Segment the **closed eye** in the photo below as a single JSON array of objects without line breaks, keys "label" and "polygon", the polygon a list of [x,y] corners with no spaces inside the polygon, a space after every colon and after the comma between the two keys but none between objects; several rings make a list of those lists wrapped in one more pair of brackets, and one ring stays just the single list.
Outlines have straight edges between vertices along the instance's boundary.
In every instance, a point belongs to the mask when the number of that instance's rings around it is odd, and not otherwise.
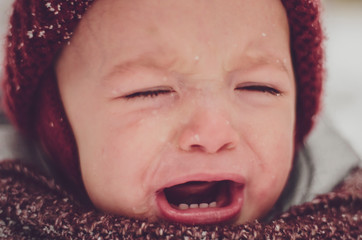
[{"label": "closed eye", "polygon": [[235,90],[244,91],[250,91],[255,92],[268,93],[274,96],[280,96],[283,94],[280,91],[274,88],[268,86],[258,85],[251,85],[249,86],[244,86],[235,88]]},{"label": "closed eye", "polygon": [[123,98],[127,99],[144,98],[152,98],[156,97],[160,95],[165,95],[170,94],[175,92],[173,89],[169,88],[163,88],[157,89],[151,89],[134,92],[130,94],[124,96]]}]

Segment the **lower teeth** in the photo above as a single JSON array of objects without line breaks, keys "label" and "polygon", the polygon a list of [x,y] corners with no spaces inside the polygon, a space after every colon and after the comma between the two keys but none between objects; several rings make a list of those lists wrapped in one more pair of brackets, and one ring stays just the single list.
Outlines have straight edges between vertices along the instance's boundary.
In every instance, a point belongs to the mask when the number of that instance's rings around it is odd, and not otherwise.
[{"label": "lower teeth", "polygon": [[217,204],[216,202],[210,202],[212,203],[207,203],[195,204],[197,203],[191,204],[189,205],[184,203],[180,204],[179,204],[178,208],[181,210],[185,210],[191,208],[191,209],[200,208],[214,208],[218,205]]}]

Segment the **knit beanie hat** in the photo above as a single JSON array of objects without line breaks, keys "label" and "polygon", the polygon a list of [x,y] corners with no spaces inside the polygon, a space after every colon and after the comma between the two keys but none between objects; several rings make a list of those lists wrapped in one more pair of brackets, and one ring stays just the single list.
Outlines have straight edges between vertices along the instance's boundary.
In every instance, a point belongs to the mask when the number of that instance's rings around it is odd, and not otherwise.
[{"label": "knit beanie hat", "polygon": [[[75,183],[82,183],[76,142],[61,101],[55,74],[54,63],[63,46],[69,43],[78,23],[95,0],[16,0],[13,6],[14,10],[10,20],[10,28],[7,38],[2,89],[3,93],[3,108],[14,125],[25,135],[39,141],[51,160],[51,164],[61,170],[65,176]],[[302,144],[306,136],[310,132],[320,105],[320,99],[324,74],[323,68],[324,54],[322,46],[323,35],[320,23],[320,0],[281,0],[287,12],[290,28],[291,50],[297,88],[296,125],[295,146]]]}]

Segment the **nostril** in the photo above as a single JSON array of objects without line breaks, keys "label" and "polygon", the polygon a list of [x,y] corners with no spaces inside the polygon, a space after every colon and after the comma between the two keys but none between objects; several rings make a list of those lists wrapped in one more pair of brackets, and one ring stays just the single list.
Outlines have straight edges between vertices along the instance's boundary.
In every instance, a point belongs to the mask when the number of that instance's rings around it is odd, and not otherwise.
[{"label": "nostril", "polygon": [[195,151],[194,152],[198,151],[203,152],[215,153],[225,151],[234,149],[236,147],[234,143],[230,142],[231,143],[227,143],[218,148],[216,146],[215,149],[209,149],[202,145],[198,144],[194,144],[190,145],[187,151],[191,152]]},{"label": "nostril", "polygon": [[193,144],[189,147],[189,151],[206,151],[206,148],[204,146],[197,144]]},{"label": "nostril", "polygon": [[234,143],[230,142],[231,143],[227,143],[222,146],[218,151],[229,150],[231,150],[235,148],[236,146]]},{"label": "nostril", "polygon": [[229,150],[233,149],[237,146],[233,143],[232,142],[225,144],[222,148],[222,149]]}]

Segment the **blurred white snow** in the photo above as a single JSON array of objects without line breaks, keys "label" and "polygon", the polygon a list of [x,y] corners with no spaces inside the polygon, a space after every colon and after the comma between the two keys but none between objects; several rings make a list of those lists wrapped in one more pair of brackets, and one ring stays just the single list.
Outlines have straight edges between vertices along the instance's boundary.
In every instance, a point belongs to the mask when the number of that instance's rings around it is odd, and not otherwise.
[{"label": "blurred white snow", "polygon": [[[327,81],[325,89],[324,112],[328,119],[339,131],[358,153],[362,158],[362,0],[324,0],[324,23],[326,30],[326,34],[328,39],[326,43],[327,55]],[[13,0],[0,0],[0,34],[1,38],[0,59],[3,59],[3,40],[7,30],[9,17],[11,12],[10,7]]]},{"label": "blurred white snow", "polygon": [[[3,60],[4,46],[4,41],[3,41],[8,28],[8,19],[10,15],[11,11],[11,5],[13,1],[14,0],[0,0],[0,60],[1,64]],[[2,70],[0,67],[0,75]]]},{"label": "blurred white snow", "polygon": [[361,158],[362,156],[362,0],[324,0],[324,6],[325,10],[324,17],[327,39],[326,45],[327,55],[327,79],[325,91],[324,110],[328,118],[344,137],[349,141]]}]

